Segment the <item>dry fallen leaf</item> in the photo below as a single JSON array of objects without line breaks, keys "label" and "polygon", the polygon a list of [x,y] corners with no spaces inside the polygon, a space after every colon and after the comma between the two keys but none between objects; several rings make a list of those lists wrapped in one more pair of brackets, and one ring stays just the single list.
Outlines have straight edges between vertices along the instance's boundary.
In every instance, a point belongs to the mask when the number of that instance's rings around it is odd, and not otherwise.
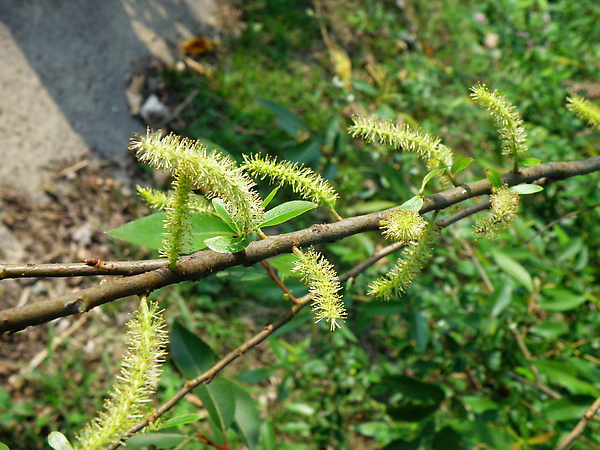
[{"label": "dry fallen leaf", "polygon": [[210,39],[202,37],[196,37],[191,39],[190,39],[181,44],[181,49],[185,54],[190,55],[199,55],[207,53],[213,51],[221,42],[217,39]]}]

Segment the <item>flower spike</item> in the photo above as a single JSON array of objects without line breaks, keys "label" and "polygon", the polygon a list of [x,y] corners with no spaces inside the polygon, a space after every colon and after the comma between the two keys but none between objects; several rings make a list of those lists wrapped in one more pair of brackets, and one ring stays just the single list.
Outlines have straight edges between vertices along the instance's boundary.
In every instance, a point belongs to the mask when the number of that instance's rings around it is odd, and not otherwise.
[{"label": "flower spike", "polygon": [[491,209],[487,217],[478,221],[475,225],[475,233],[481,236],[492,238],[499,232],[507,228],[517,215],[519,206],[520,199],[519,195],[510,189],[507,185],[503,185],[502,187],[495,189],[490,197],[491,205]]},{"label": "flower spike", "polygon": [[308,286],[308,290],[312,297],[312,309],[315,313],[315,324],[324,319],[330,326],[331,331],[341,327],[339,322],[346,319],[347,313],[343,302],[339,294],[341,287],[336,273],[331,263],[311,247],[306,254],[298,250],[294,252],[299,258],[293,270],[302,274],[303,280]]},{"label": "flower spike", "polygon": [[567,99],[568,103],[567,107],[570,111],[574,112],[577,117],[583,120],[596,129],[600,131],[600,106],[578,95],[575,95]]},{"label": "flower spike", "polygon": [[441,167],[451,167],[453,163],[453,155],[450,149],[441,143],[440,139],[424,132],[422,130],[391,121],[359,116],[353,117],[354,124],[349,127],[349,132],[353,137],[360,136],[367,140],[378,142],[382,144],[391,145],[404,151],[416,153],[427,162],[428,169],[431,170]]},{"label": "flower spike", "polygon": [[208,198],[219,198],[223,201],[228,212],[231,217],[242,224],[243,231],[247,234],[256,229],[263,219],[263,213],[262,202],[258,194],[254,189],[254,182],[228,157],[215,150],[209,153],[203,143],[171,134],[161,139],[161,132],[151,132],[148,128],[147,137],[136,136],[132,141],[130,149],[136,152],[137,158],[155,168],[167,171],[172,174],[187,174],[192,180],[192,189],[202,189]]},{"label": "flower spike", "polygon": [[526,135],[522,120],[519,113],[509,100],[497,91],[490,92],[486,86],[482,84],[478,84],[471,88],[471,98],[477,103],[487,109],[489,114],[494,120],[499,136],[502,141],[502,154],[513,157],[515,161],[515,169],[518,169],[518,160],[527,149],[526,142]]},{"label": "flower spike", "polygon": [[426,231],[419,241],[410,245],[404,252],[402,256],[391,270],[384,276],[370,283],[368,294],[385,300],[389,300],[393,297],[402,295],[408,288],[416,278],[427,262],[431,259],[433,247],[439,236],[439,231],[435,225],[429,225]]},{"label": "flower spike", "polygon": [[253,174],[257,175],[262,179],[268,176],[274,183],[286,184],[291,186],[292,190],[306,200],[316,203],[323,206],[332,207],[338,197],[338,195],[330,184],[324,179],[309,168],[291,162],[283,161],[279,161],[274,157],[256,155],[248,156],[244,155],[244,169]]},{"label": "flower spike", "polygon": [[427,229],[427,222],[417,211],[399,208],[392,211],[389,215],[387,219],[381,221],[380,226],[383,230],[383,234],[392,239],[398,242],[402,242],[419,241]]},{"label": "flower spike", "polygon": [[129,348],[121,363],[121,372],[110,393],[110,398],[105,401],[104,410],[78,434],[76,449],[89,450],[103,449],[112,443],[124,437],[124,432],[141,419],[147,417],[151,413],[150,396],[155,392],[160,374],[160,368],[166,355],[165,350],[168,340],[165,321],[162,317],[162,312],[155,303],[148,304],[146,298],[142,297],[139,308],[127,325],[128,344]]}]

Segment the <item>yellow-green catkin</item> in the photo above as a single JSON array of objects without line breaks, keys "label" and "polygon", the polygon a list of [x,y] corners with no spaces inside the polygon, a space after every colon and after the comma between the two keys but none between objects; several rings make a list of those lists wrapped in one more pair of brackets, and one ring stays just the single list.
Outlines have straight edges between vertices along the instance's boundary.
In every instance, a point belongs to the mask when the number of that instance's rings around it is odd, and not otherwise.
[{"label": "yellow-green catkin", "polygon": [[255,184],[249,176],[228,157],[215,150],[208,152],[207,148],[200,142],[185,138],[172,134],[161,138],[160,132],[153,132],[148,130],[147,136],[135,136],[129,148],[135,152],[137,158],[157,169],[166,171],[172,174],[185,172],[193,181],[193,188],[202,190],[208,198],[218,198],[222,200],[231,218],[240,224],[244,233],[248,234],[252,231],[256,230],[263,220],[263,212],[262,201],[254,188]]},{"label": "yellow-green catkin", "polygon": [[453,163],[453,153],[449,148],[442,144],[440,139],[411,126],[390,121],[360,116],[353,117],[354,124],[348,128],[350,133],[353,137],[359,136],[369,141],[375,141],[385,145],[391,145],[404,151],[418,154],[427,164],[429,171],[441,167],[451,167]]},{"label": "yellow-green catkin", "polygon": [[139,308],[127,325],[128,349],[121,363],[121,371],[104,405],[104,410],[90,423],[86,426],[77,437],[77,442],[75,446],[76,450],[90,450],[103,449],[112,443],[122,439],[126,430],[149,415],[152,411],[150,397],[154,394],[161,372],[160,367],[164,361],[166,355],[165,351],[168,341],[167,333],[162,313],[154,303],[149,304],[144,296],[141,300]]},{"label": "yellow-green catkin", "polygon": [[574,112],[576,116],[584,121],[597,130],[600,130],[600,106],[578,95],[573,96],[568,98],[568,103],[567,107],[570,111]]},{"label": "yellow-green catkin", "polygon": [[420,273],[425,265],[431,258],[434,246],[439,237],[439,231],[435,225],[430,225],[422,236],[421,239],[407,247],[392,269],[384,276],[370,283],[368,294],[385,300],[389,300],[396,296],[400,296],[405,292]]},{"label": "yellow-green catkin", "polygon": [[319,175],[315,173],[309,168],[287,161],[278,161],[273,157],[257,155],[248,156],[244,155],[244,164],[243,168],[250,173],[259,176],[261,180],[268,176],[272,183],[278,184],[282,184],[290,186],[294,192],[300,195],[304,199],[315,203],[322,206],[334,206],[336,200],[338,195],[330,184]]},{"label": "yellow-green catkin", "polygon": [[339,292],[341,289],[337,274],[331,263],[311,247],[306,253],[296,252],[296,254],[299,258],[293,270],[302,274],[302,280],[307,284],[309,293],[312,298],[312,309],[315,314],[315,322],[317,323],[323,320],[330,325],[331,332],[341,327],[340,322],[345,320],[347,316],[345,306]]},{"label": "yellow-green catkin", "polygon": [[178,257],[182,252],[190,233],[191,227],[189,220],[190,210],[189,196],[192,190],[193,184],[191,177],[186,173],[181,173],[177,172],[173,183],[174,193],[169,199],[166,206],[166,216],[164,220],[163,245],[160,251],[162,257],[166,257],[169,261],[171,269],[175,269]]},{"label": "yellow-green catkin", "polygon": [[519,113],[509,100],[497,91],[490,92],[486,86],[482,84],[478,84],[471,88],[471,96],[474,101],[486,109],[493,120],[501,140],[502,154],[513,157],[516,162],[527,149],[526,143],[526,135],[522,120]]},{"label": "yellow-green catkin", "polygon": [[476,222],[475,227],[475,233],[480,237],[493,238],[499,232],[507,228],[518,215],[519,203],[520,199],[519,195],[511,190],[507,185],[503,185],[502,187],[495,189],[490,197],[491,207],[489,212],[486,217]]},{"label": "yellow-green catkin", "polygon": [[427,221],[416,211],[399,208],[392,211],[387,218],[380,222],[380,226],[385,236],[398,242],[405,242],[418,241],[422,237],[426,230],[428,225]]},{"label": "yellow-green catkin", "polygon": [[[155,189],[137,186],[137,190],[139,194],[150,207],[156,210],[165,210],[171,198],[174,194],[174,191],[165,192]],[[189,206],[190,212],[208,215],[214,215],[214,209],[209,201],[197,194],[191,193],[189,197]]]}]

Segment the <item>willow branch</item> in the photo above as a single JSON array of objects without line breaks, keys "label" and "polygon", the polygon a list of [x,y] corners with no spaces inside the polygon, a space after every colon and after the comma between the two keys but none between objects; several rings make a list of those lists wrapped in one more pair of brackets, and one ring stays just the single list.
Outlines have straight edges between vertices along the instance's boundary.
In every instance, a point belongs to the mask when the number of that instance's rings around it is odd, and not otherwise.
[{"label": "willow branch", "polygon": [[[214,273],[239,265],[249,266],[274,256],[291,252],[293,246],[303,247],[324,243],[337,241],[349,236],[378,229],[378,223],[389,215],[389,210],[345,219],[335,223],[314,225],[303,230],[269,237],[260,241],[253,242],[242,252],[234,254],[224,254],[211,251],[202,251],[181,259],[175,272],[163,267],[144,273],[107,281],[100,285],[62,296],[58,298],[0,311],[0,332],[16,331],[61,317],[84,312],[111,301],[131,295],[144,295],[158,288],[186,280],[200,280]],[[600,171],[600,156],[579,161],[548,163],[525,169],[517,173],[511,172],[504,175],[502,180],[509,186],[537,181],[555,181]],[[427,197],[420,212],[424,214],[431,211],[440,210],[474,197],[489,194],[491,190],[490,182],[486,179],[465,184]]]},{"label": "willow branch", "polygon": [[105,261],[97,259],[88,259],[81,263],[29,264],[0,264],[0,279],[34,277],[65,277],[84,276],[107,275],[118,275],[129,276],[147,272],[168,266],[167,260],[162,259],[134,261]]}]

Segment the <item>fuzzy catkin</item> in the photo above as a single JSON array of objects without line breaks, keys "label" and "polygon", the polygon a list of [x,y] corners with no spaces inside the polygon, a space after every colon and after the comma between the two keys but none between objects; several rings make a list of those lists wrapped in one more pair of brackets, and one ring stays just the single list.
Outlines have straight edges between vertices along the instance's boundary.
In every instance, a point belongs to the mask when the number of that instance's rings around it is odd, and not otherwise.
[{"label": "fuzzy catkin", "polygon": [[430,170],[440,167],[451,167],[453,163],[453,154],[451,150],[441,143],[441,139],[405,124],[396,123],[392,121],[359,116],[353,117],[354,124],[348,128],[350,133],[353,137],[359,136],[370,141],[375,141],[382,144],[391,145],[404,151],[418,154],[421,158],[425,160]]},{"label": "fuzzy catkin", "polygon": [[296,253],[299,258],[293,270],[302,274],[302,279],[308,285],[308,290],[312,297],[312,309],[315,314],[315,323],[325,320],[330,326],[331,332],[337,328],[341,328],[340,322],[346,319],[347,313],[343,302],[339,294],[341,288],[337,274],[331,263],[311,247],[306,253]]},{"label": "fuzzy catkin", "polygon": [[166,354],[165,350],[168,342],[167,332],[165,328],[166,324],[156,303],[148,303],[144,296],[140,302],[140,306],[131,320],[127,323],[128,349],[121,363],[121,371],[104,405],[104,411],[100,412],[96,418],[85,427],[77,437],[76,450],[93,450],[105,448],[112,443],[124,437],[124,432],[136,423],[151,413],[150,397],[155,391],[161,371],[160,367],[164,361]]},{"label": "fuzzy catkin", "polygon": [[370,283],[368,294],[377,297],[388,300],[405,292],[422,270],[425,265],[431,258],[435,243],[439,237],[439,232],[435,225],[430,225],[419,241],[407,247],[392,269],[384,276]]},{"label": "fuzzy catkin", "polygon": [[135,152],[138,160],[146,162],[153,167],[173,174],[183,171],[193,180],[193,188],[203,190],[208,198],[220,198],[224,204],[231,218],[240,223],[244,233],[248,234],[257,229],[262,222],[264,213],[260,197],[254,189],[255,183],[228,157],[215,150],[209,153],[202,143],[171,134],[161,139],[160,132],[151,132],[148,128],[147,137],[137,136],[131,142],[130,149]]},{"label": "fuzzy catkin", "polygon": [[309,168],[290,162],[284,161],[282,162],[273,157],[264,157],[260,155],[256,155],[248,156],[244,155],[244,164],[243,168],[249,172],[258,176],[262,179],[268,177],[274,183],[287,185],[291,186],[292,190],[306,200],[311,201],[320,205],[329,206],[334,205],[338,195],[329,183]]}]

